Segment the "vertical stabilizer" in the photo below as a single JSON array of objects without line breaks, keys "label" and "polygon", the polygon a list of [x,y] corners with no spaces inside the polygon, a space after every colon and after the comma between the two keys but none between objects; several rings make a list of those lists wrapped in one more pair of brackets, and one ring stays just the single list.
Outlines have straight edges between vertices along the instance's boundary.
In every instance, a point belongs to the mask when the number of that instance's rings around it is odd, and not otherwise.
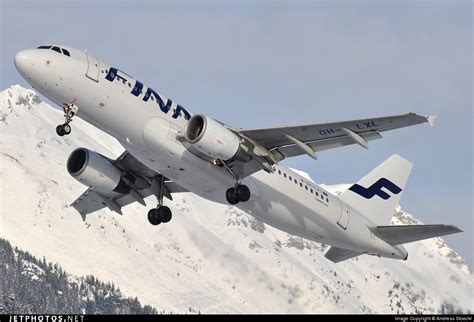
[{"label": "vertical stabilizer", "polygon": [[412,168],[413,164],[398,155],[393,155],[360,180],[346,191],[340,194],[339,198],[378,225],[388,225],[395,212],[395,208],[399,202]]}]

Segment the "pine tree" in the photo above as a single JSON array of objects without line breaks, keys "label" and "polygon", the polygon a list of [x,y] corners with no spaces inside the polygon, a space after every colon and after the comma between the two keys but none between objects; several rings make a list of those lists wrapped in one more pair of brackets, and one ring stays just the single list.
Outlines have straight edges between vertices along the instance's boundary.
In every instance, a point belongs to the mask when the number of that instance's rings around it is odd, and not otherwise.
[{"label": "pine tree", "polygon": [[[48,263],[45,258],[39,260],[28,253],[12,247],[6,240],[0,239],[0,314],[50,313],[79,314],[157,314],[156,310],[149,306],[142,307],[137,298],[124,298],[118,288],[111,282],[104,283],[90,274],[77,283],[69,282],[67,273],[57,264]],[[37,266],[44,274],[34,271]]]}]

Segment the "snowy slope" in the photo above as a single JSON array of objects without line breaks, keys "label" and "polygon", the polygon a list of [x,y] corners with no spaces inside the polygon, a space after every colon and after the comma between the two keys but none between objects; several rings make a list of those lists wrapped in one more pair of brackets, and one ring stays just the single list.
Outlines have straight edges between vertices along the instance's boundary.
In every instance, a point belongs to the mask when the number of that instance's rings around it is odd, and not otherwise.
[{"label": "snowy slope", "polygon": [[[407,245],[410,256],[406,262],[364,256],[335,265],[325,259],[323,245],[293,237],[263,224],[233,207],[213,203],[189,193],[174,196],[175,200],[167,203],[174,211],[173,221],[153,228],[146,219],[147,208],[137,205],[126,206],[123,217],[105,209],[89,216],[85,222],[68,204],[86,189],[67,174],[65,164],[69,153],[78,146],[83,146],[111,157],[117,157],[123,150],[114,139],[76,117],[72,124],[73,130],[70,136],[58,138],[54,127],[62,122],[62,113],[45,104],[33,91],[13,86],[0,93],[0,173],[1,195],[0,236],[37,257],[58,263],[68,272],[77,276],[91,274],[104,281],[113,281],[126,296],[137,296],[141,302],[169,312],[187,312],[190,308],[204,312],[436,312],[443,310],[474,311],[473,296],[473,275],[465,261],[439,238]],[[419,223],[414,217],[400,210],[393,223]],[[336,193],[346,188],[343,184],[329,187]],[[151,197],[146,200],[151,208],[157,202]]]}]

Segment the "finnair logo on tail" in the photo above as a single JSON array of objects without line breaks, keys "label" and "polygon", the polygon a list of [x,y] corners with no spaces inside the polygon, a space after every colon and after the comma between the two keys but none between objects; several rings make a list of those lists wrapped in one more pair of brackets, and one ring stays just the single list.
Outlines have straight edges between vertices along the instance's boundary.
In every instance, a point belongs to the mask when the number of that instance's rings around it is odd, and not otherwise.
[{"label": "finnair logo on tail", "polygon": [[367,199],[370,199],[376,195],[385,200],[389,199],[390,195],[383,191],[382,188],[385,188],[391,192],[395,194],[401,193],[402,189],[389,180],[385,178],[380,178],[379,180],[367,188],[361,186],[355,183],[352,187],[348,188],[355,193]]}]

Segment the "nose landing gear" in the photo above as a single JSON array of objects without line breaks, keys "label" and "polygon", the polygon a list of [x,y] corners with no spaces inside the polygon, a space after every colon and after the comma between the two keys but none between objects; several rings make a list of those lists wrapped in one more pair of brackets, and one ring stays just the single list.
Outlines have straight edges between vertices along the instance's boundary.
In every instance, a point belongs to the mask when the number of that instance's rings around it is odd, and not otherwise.
[{"label": "nose landing gear", "polygon": [[69,135],[71,132],[71,127],[69,124],[72,120],[73,117],[77,111],[77,107],[74,103],[75,100],[71,101],[73,102],[69,102],[63,103],[63,108],[65,120],[65,123],[57,126],[56,129],[56,133],[60,136]]},{"label": "nose landing gear", "polygon": [[56,128],[56,133],[60,136],[69,135],[71,132],[71,127],[68,123],[64,123],[66,124],[58,125]]}]

